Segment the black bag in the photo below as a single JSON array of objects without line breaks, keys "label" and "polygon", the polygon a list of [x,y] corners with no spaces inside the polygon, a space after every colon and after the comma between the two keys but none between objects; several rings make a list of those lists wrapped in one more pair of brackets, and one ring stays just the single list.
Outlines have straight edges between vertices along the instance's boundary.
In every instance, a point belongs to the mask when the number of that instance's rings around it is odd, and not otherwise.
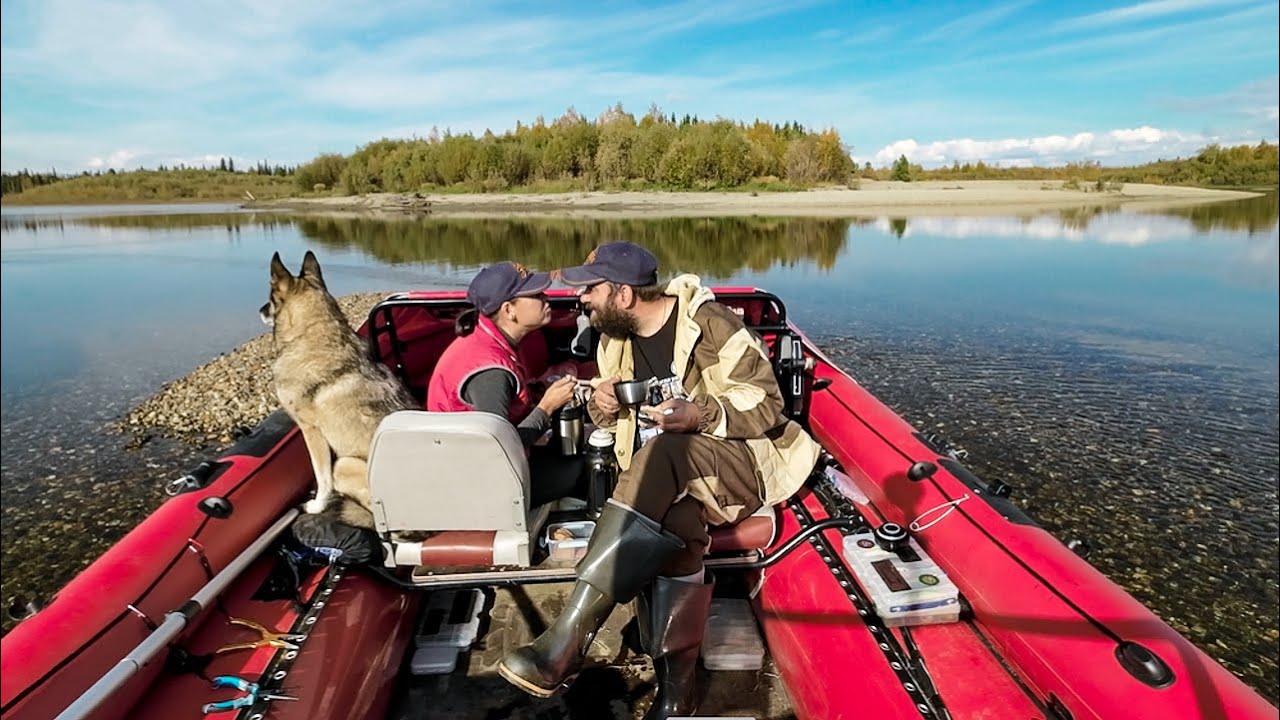
[{"label": "black bag", "polygon": [[369,529],[347,525],[327,514],[303,514],[292,523],[291,532],[298,543],[329,562],[340,565],[381,564],[384,556],[384,549],[377,534]]}]

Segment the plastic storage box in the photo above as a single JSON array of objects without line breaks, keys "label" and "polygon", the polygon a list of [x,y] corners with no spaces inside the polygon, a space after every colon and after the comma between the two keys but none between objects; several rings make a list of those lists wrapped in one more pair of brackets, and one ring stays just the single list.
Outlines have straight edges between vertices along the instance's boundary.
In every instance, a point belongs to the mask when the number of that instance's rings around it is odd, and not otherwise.
[{"label": "plastic storage box", "polygon": [[713,598],[706,626],[702,654],[704,665],[710,670],[759,670],[763,665],[764,645],[748,600],[733,598]]},{"label": "plastic storage box", "polygon": [[[594,530],[595,525],[594,521],[577,521],[573,522],[552,523],[547,526],[541,539],[543,546],[547,548],[550,560],[560,562],[576,561],[585,555],[590,538]],[[567,537],[556,537],[567,535]]]},{"label": "plastic storage box", "polygon": [[429,646],[448,646],[458,648],[468,648],[477,637],[484,603],[483,591],[477,589],[463,590],[438,590],[431,593],[421,616],[414,641],[418,647]]},{"label": "plastic storage box", "polygon": [[459,648],[448,646],[425,646],[416,648],[410,662],[410,672],[415,675],[434,675],[451,673],[456,669],[459,652]]},{"label": "plastic storage box", "polygon": [[412,673],[418,675],[450,673],[455,670],[459,653],[469,648],[478,636],[484,605],[484,593],[478,589],[462,590],[439,590],[431,593],[421,614],[415,635],[416,649],[410,663]]},{"label": "plastic storage box", "polygon": [[960,607],[958,590],[945,573],[912,538],[908,537],[904,546],[896,552],[887,551],[878,546],[871,532],[846,536],[843,541],[842,554],[871,600],[877,613],[887,626],[895,627],[953,622],[959,619]]}]

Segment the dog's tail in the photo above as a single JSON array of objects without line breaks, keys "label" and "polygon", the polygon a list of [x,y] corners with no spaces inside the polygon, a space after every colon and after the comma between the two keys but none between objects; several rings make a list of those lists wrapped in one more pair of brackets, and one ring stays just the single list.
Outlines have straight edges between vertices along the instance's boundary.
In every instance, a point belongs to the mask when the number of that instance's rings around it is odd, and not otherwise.
[{"label": "dog's tail", "polygon": [[333,513],[338,521],[346,525],[370,529],[375,529],[374,517],[370,510],[354,500],[344,495],[340,495],[328,511]]}]

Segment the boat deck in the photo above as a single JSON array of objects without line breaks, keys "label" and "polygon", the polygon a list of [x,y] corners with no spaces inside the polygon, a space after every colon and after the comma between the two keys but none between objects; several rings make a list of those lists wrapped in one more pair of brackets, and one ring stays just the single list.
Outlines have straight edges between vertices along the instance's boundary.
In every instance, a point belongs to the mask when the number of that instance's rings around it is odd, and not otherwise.
[{"label": "boat deck", "polygon": [[[546,627],[561,610],[572,586],[566,583],[500,589],[486,593],[487,610],[479,636],[470,651],[460,656],[457,669],[450,674],[417,676],[406,673],[387,720],[421,720],[441,718],[540,720],[625,720],[642,717],[652,700],[654,677],[649,659],[630,650],[623,639],[623,630],[632,616],[628,606],[617,609],[596,637],[589,654],[589,664],[570,688],[548,699],[535,698],[515,688],[498,675],[497,664],[507,652],[529,641]],[[754,717],[763,720],[787,720],[795,717],[783,685],[767,657],[763,668],[755,671],[710,671],[699,667],[704,695],[699,715]]]}]

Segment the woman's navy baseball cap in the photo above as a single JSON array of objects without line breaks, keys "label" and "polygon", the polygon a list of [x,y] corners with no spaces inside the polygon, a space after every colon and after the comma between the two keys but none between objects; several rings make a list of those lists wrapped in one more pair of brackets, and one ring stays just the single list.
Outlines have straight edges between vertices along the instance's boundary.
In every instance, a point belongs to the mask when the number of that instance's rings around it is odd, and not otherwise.
[{"label": "woman's navy baseball cap", "polygon": [[504,303],[516,298],[537,296],[548,289],[552,281],[549,273],[541,272],[531,272],[519,264],[511,262],[502,262],[483,268],[473,279],[467,289],[467,300],[475,306],[480,314],[488,316],[496,312]]}]

